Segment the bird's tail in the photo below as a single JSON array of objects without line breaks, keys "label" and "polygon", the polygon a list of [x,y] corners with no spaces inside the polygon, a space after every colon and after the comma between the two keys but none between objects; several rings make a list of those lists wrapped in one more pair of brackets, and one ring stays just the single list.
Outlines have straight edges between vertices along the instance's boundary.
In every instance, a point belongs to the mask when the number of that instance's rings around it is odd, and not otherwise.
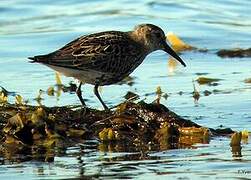
[{"label": "bird's tail", "polygon": [[28,58],[28,59],[32,60],[28,62],[32,63],[36,62],[36,58],[34,57],[29,57]]},{"label": "bird's tail", "polygon": [[32,60],[28,62],[33,63],[48,63],[49,60],[51,56],[51,54],[46,54],[48,55],[40,55],[32,57],[28,57],[28,59]]}]

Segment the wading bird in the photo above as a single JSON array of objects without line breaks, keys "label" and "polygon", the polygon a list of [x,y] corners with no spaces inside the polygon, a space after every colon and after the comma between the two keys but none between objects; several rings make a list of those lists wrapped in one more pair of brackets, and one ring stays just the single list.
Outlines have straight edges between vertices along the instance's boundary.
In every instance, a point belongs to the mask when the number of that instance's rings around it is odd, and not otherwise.
[{"label": "wading bird", "polygon": [[76,93],[84,107],[87,107],[82,97],[81,88],[82,82],[94,85],[94,92],[106,111],[108,108],[101,98],[97,88],[101,86],[113,84],[122,80],[135,70],[143,61],[147,55],[157,50],[163,50],[179,61],[182,65],[186,66],[182,60],[169,46],[166,41],[166,38],[163,30],[157,26],[150,24],[142,24],[135,27],[133,31],[126,32],[116,31],[108,31],[87,35],[77,38],[60,49],[46,55],[40,55],[28,58],[34,62],[43,64],[67,76],[73,77],[79,80],[80,83],[77,89]]}]

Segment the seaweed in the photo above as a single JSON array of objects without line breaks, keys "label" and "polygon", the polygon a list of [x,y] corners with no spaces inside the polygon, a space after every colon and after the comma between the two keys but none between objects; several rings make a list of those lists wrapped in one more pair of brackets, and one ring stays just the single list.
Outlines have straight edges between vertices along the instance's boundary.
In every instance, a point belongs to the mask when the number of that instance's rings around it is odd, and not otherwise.
[{"label": "seaweed", "polygon": [[244,49],[238,48],[234,48],[236,49],[222,49],[218,51],[217,50],[217,55],[223,58],[228,57],[232,58],[235,57],[241,57],[239,58],[247,57],[251,57],[251,48]]},{"label": "seaweed", "polygon": [[[141,147],[141,145],[150,144],[163,148],[163,144],[169,147],[175,145],[175,147],[181,144],[193,144],[184,142],[184,137],[196,137],[200,139],[210,139],[210,129],[201,126],[176,114],[165,106],[159,103],[147,103],[143,101],[136,103],[129,101],[124,102],[111,111],[100,111],[95,109],[87,108],[84,111],[82,107],[76,106],[48,107],[44,106],[32,106],[23,103],[19,96],[19,102],[15,104],[11,104],[7,102],[1,104],[0,109],[1,135],[1,142],[6,145],[15,144],[27,146],[39,146],[52,147],[69,142],[75,142],[86,139],[99,139],[99,141],[106,144],[111,142],[121,144],[121,142],[135,146]],[[213,134],[221,134],[215,130]]]}]

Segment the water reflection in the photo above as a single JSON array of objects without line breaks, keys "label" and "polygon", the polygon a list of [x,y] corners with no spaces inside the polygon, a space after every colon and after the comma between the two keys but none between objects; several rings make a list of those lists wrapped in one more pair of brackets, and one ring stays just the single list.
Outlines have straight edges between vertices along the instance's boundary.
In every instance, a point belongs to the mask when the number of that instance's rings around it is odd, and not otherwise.
[{"label": "water reflection", "polygon": [[[113,29],[118,30],[130,30],[136,23],[149,22],[160,25],[166,31],[173,31],[188,43],[197,47],[209,49],[207,53],[193,52],[185,52],[181,54],[188,64],[186,70],[171,64],[168,71],[167,66],[166,55],[160,53],[152,54],[132,76],[132,78],[120,85],[108,87],[103,92],[110,103],[115,104],[122,101],[125,92],[130,91],[151,102],[156,99],[156,87],[160,86],[162,91],[168,95],[168,100],[161,98],[161,102],[165,104],[176,112],[202,125],[213,128],[219,126],[230,127],[235,130],[250,129],[251,85],[247,83],[250,77],[250,58],[242,59],[222,59],[214,54],[218,49],[245,48],[249,48],[251,32],[250,9],[250,0],[206,1],[166,1],[162,0],[152,1],[101,1],[97,0],[89,1],[76,0],[72,1],[56,1],[0,0],[0,7],[0,45],[1,66],[0,77],[0,85],[10,91],[9,98],[14,103],[16,94],[21,94],[33,104],[37,103],[34,99],[38,94],[39,89],[43,90],[40,103],[49,106],[60,106],[68,104],[78,104],[77,100],[70,90],[66,94],[62,88],[55,86],[54,73],[43,67],[27,63],[27,56],[46,53],[83,34]],[[197,137],[183,136],[178,139],[164,139],[156,144],[147,142],[137,146],[120,143],[104,143],[93,140],[70,143],[65,146],[59,144],[50,148],[42,146],[0,145],[0,179],[39,178],[43,179],[92,178],[143,178],[161,178],[165,179],[170,178],[180,179],[189,178],[197,179],[206,178],[249,178],[249,174],[237,172],[250,172],[251,154],[251,146],[248,142],[235,146],[230,146],[230,138],[222,137],[215,137],[208,139]],[[192,96],[194,91],[192,81],[200,76],[207,76],[225,79],[216,86],[201,85],[195,84],[200,96],[195,107]],[[92,107],[99,107],[92,96],[92,91],[87,87],[85,91],[88,102]],[[63,78],[67,86],[72,79]],[[52,86],[54,90],[54,97],[52,91]]]},{"label": "water reflection", "polygon": [[242,148],[241,145],[234,145],[236,146],[231,146],[231,150],[233,158],[234,157],[242,157],[242,153],[241,152]]},{"label": "water reflection", "polygon": [[[5,152],[2,151],[1,155],[5,160],[1,163],[7,167],[11,167],[15,169],[19,166],[19,170],[24,170],[27,168],[24,162],[34,162],[32,166],[32,172],[39,177],[48,176],[63,177],[90,178],[131,178],[136,176],[141,177],[145,173],[149,174],[162,175],[175,174],[180,173],[180,168],[184,170],[184,172],[195,175],[197,171],[188,173],[185,169],[189,167],[198,168],[202,169],[206,167],[204,163],[208,164],[222,161],[231,162],[231,158],[219,152],[232,153],[233,158],[241,158],[241,146],[233,146],[227,151],[227,147],[222,146],[219,142],[226,144],[230,142],[225,139],[215,139],[209,145],[207,140],[189,140],[193,142],[197,141],[204,144],[197,144],[192,145],[188,143],[188,137],[184,137],[182,141],[187,142],[177,146],[163,145],[158,147],[145,149],[142,151],[135,151],[139,150],[124,144],[108,143],[103,143],[96,141],[90,141],[80,142],[71,147],[66,148],[60,147],[51,148],[37,147],[19,149],[19,148],[8,147]],[[212,166],[207,168],[208,173],[212,172],[216,169]],[[228,169],[233,172],[237,168],[229,166]],[[246,161],[251,162],[251,159],[246,158]],[[186,148],[183,150],[179,150],[176,148]],[[198,164],[198,162],[205,162],[202,164]],[[20,166],[17,164],[24,164],[24,166]],[[99,148],[99,152],[95,150]],[[17,177],[19,173],[16,172]]]},{"label": "water reflection", "polygon": [[[115,161],[117,157],[112,154],[121,153],[122,157],[120,155],[118,159],[124,158],[127,160],[138,160],[149,159],[148,154],[153,151],[158,152],[165,151],[173,149],[196,149],[195,144],[209,144],[209,139],[204,137],[194,136],[182,136],[178,137],[174,136],[169,137],[167,136],[163,136],[160,138],[158,143],[148,142],[150,143],[138,142],[133,142],[132,144],[115,141],[108,142],[104,141],[99,142],[97,141],[87,141],[82,143],[78,142],[70,143],[62,142],[58,142],[55,144],[48,145],[47,143],[43,143],[40,145],[31,145],[33,146],[19,144],[15,143],[9,144],[3,144],[1,147],[0,156],[2,156],[5,160],[4,164],[15,163],[19,163],[29,161],[54,162],[56,156],[65,156],[70,154],[79,157],[79,155],[83,154],[96,152],[97,150],[101,153],[107,154],[111,153],[111,158]],[[130,156],[127,155],[123,158],[123,152],[131,152]],[[66,147],[74,146],[73,150]]]}]

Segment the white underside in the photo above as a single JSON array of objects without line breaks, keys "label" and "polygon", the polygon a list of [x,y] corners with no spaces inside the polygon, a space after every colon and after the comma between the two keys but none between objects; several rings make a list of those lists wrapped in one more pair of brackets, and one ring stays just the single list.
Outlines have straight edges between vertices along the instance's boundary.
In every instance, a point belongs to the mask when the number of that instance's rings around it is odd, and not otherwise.
[{"label": "white underside", "polygon": [[83,83],[94,84],[96,83],[98,79],[102,78],[105,74],[101,72],[90,70],[76,70],[69,68],[60,67],[51,65],[45,65],[47,66],[58,72],[63,74],[64,75],[68,77],[73,77],[83,82]]}]

